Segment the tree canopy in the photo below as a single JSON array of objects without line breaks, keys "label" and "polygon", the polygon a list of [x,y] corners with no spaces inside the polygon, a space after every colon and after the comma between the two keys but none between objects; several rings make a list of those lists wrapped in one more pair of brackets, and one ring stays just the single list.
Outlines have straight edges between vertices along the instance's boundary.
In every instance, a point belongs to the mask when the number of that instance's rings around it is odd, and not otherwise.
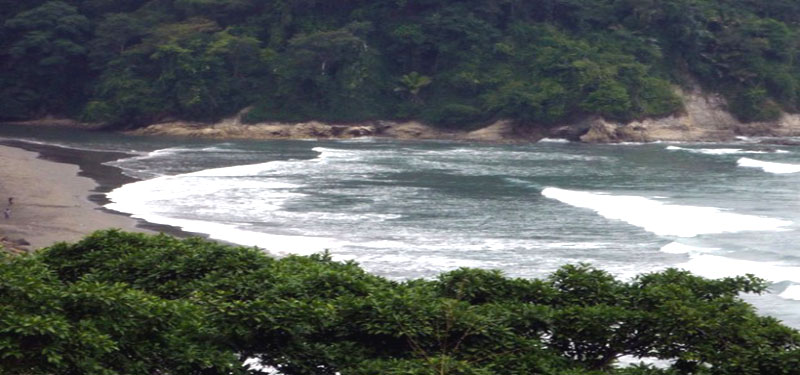
[{"label": "tree canopy", "polygon": [[[750,276],[710,280],[676,269],[641,275],[627,282],[587,265],[567,265],[542,280],[511,279],[494,270],[459,269],[430,280],[391,281],[364,272],[356,264],[333,262],[328,255],[274,259],[256,249],[227,246],[199,239],[179,240],[170,237],[100,231],[75,244],[58,244],[30,256],[0,257],[0,369],[5,374],[234,374],[259,373],[241,366],[246,359],[255,358],[287,375],[314,374],[448,374],[657,375],[800,374],[800,333],[771,318],[758,315],[738,294],[764,292],[765,282]],[[663,359],[669,362],[668,368],[614,366],[622,356]]]},{"label": "tree canopy", "polygon": [[416,119],[445,126],[466,127],[501,117],[540,127],[594,115],[619,120],[668,115],[682,110],[674,86],[699,84],[728,98],[730,110],[744,122],[777,118],[781,110],[796,111],[800,100],[800,70],[797,62],[800,7],[796,1],[712,0],[359,0],[338,1],[294,0],[140,0],[119,2],[104,0],[0,0],[0,118],[17,119],[56,114],[130,127],[166,118],[214,121],[251,105],[246,120],[300,120],[355,121],[375,119]]}]

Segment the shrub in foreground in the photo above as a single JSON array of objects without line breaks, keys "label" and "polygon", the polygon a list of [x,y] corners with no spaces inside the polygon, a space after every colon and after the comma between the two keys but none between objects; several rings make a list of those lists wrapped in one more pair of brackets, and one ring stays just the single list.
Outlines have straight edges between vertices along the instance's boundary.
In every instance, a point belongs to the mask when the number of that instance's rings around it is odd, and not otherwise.
[{"label": "shrub in foreground", "polygon": [[[587,265],[566,265],[543,280],[509,279],[497,271],[461,269],[440,275],[438,279],[394,282],[366,273],[354,263],[333,262],[327,254],[305,257],[270,258],[257,249],[228,246],[198,239],[180,240],[169,237],[100,231],[75,244],[57,244],[32,256],[3,258],[0,267],[0,369],[9,374],[234,374],[247,372],[240,363],[254,357],[286,374],[545,374],[562,375],[614,374],[637,375],[694,374],[800,374],[800,334],[772,318],[759,316],[738,294],[764,292],[764,282],[750,276],[710,280],[672,269],[640,276],[626,283]],[[637,366],[620,369],[614,366],[621,356],[652,357],[670,361],[667,369]]]}]

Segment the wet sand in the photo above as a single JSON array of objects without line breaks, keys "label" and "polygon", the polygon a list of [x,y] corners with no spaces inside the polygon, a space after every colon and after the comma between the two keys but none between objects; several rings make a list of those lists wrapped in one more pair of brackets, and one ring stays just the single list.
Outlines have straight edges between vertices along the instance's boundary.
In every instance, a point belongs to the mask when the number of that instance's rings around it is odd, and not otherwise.
[{"label": "wet sand", "polygon": [[[101,163],[128,156],[122,153],[84,151],[15,141],[5,141],[0,144],[0,211],[10,208],[10,218],[6,219],[0,212],[0,237],[6,237],[12,241],[23,239],[31,244],[24,248],[31,250],[49,246],[58,242],[74,242],[97,230],[115,228],[130,231],[154,233],[163,232],[181,236],[189,235],[173,227],[154,225],[102,208],[100,204],[106,203],[104,193],[124,184],[136,181],[119,170]],[[13,197],[13,204],[9,206],[8,197]]]}]

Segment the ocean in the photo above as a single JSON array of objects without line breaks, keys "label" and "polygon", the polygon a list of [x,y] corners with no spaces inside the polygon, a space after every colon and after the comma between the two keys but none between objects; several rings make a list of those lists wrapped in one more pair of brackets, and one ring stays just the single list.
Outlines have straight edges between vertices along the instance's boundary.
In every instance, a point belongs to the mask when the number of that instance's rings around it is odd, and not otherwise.
[{"label": "ocean", "polygon": [[153,223],[170,225],[226,242],[259,247],[274,255],[319,253],[328,250],[336,260],[354,261],[370,272],[393,279],[432,278],[442,272],[463,267],[498,269],[510,277],[543,278],[563,264],[588,263],[624,279],[674,266],[711,278],[751,273],[772,282],[769,294],[745,297],[762,312],[776,317],[799,329],[800,325],[800,146],[763,145],[760,139],[745,139],[729,144],[647,144],[591,145],[552,140],[522,145],[496,145],[456,142],[406,142],[376,139],[344,141],[226,141],[136,137],[55,129],[2,128],[0,137],[88,150],[123,151],[131,156],[107,163],[140,180],[109,191],[107,207]]}]

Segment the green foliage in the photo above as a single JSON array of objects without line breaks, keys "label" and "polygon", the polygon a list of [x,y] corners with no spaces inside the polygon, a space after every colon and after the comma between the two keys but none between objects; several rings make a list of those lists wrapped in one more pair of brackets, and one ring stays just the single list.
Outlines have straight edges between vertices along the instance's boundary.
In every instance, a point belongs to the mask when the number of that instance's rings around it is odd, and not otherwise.
[{"label": "green foliage", "polygon": [[597,115],[622,121],[676,113],[683,108],[672,87],[696,82],[727,97],[732,112],[743,121],[769,120],[800,107],[800,71],[797,67],[800,7],[791,1],[631,0],[550,0],[537,2],[470,0],[391,0],[331,2],[290,0],[142,0],[119,2],[106,0],[0,1],[0,117],[20,119],[50,114],[77,116],[122,126],[136,126],[168,117],[199,120],[215,120],[251,106],[246,121],[283,121],[322,120],[339,122],[375,119],[417,119],[452,127],[468,127],[497,118],[507,118],[526,125],[545,126]]},{"label": "green foliage", "polygon": [[32,9],[22,11],[9,19],[4,19],[1,57],[3,62],[2,95],[14,98],[2,104],[9,106],[12,113],[19,112],[11,117],[22,117],[26,113],[34,113],[51,110],[63,112],[74,110],[75,100],[83,97],[84,79],[87,73],[85,44],[89,37],[90,21],[78,12],[77,8],[65,2],[59,1],[50,1]]},{"label": "green foliage", "polygon": [[417,99],[420,91],[423,87],[428,86],[432,81],[430,77],[424,76],[416,72],[412,72],[402,76],[400,80],[403,86],[399,90],[404,90],[411,94],[412,98]]},{"label": "green foliage", "polygon": [[[367,274],[355,264],[334,262],[328,254],[272,259],[257,249],[227,246],[199,239],[179,240],[170,237],[103,231],[74,244],[58,244],[29,257],[0,257],[0,371],[11,374],[103,374],[124,373],[237,374],[244,358],[256,358],[286,374],[551,374],[555,375],[798,374],[800,334],[771,318],[758,316],[738,294],[765,292],[766,283],[751,276],[710,280],[674,269],[642,275],[626,283],[587,265],[564,266],[545,280],[510,279],[496,271],[461,269],[440,275],[437,280],[414,280],[398,283]],[[619,369],[613,366],[622,355],[670,360],[668,369],[637,366]]]},{"label": "green foliage", "polygon": [[780,108],[774,102],[770,100],[765,89],[756,87],[743,90],[734,94],[731,99],[730,108],[733,113],[746,121],[760,121],[776,119],[780,114]]},{"label": "green foliage", "polygon": [[40,260],[30,257],[19,257],[0,261],[0,300],[5,301],[0,306],[0,369],[7,374],[80,374],[155,373],[214,374],[243,373],[232,351],[212,343],[209,339],[216,336],[215,327],[206,324],[207,316],[199,307],[186,300],[165,300],[121,283],[99,282],[83,278],[70,283],[60,280],[53,271]]}]

